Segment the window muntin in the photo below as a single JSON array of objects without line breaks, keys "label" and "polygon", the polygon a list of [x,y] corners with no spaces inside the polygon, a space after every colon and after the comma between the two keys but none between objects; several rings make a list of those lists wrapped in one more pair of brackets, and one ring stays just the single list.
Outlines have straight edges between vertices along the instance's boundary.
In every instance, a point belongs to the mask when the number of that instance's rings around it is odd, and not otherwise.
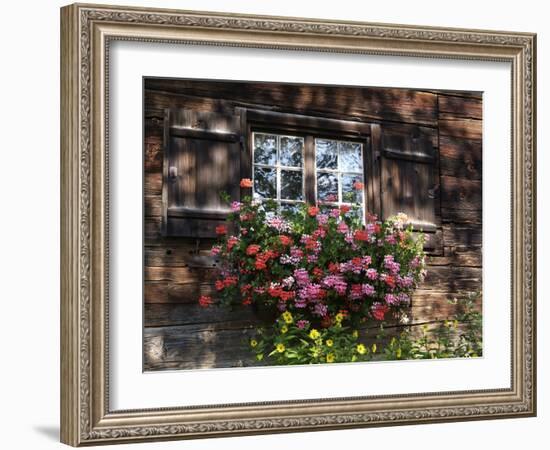
[{"label": "window muntin", "polygon": [[253,132],[253,197],[260,200],[269,199],[275,200],[280,205],[281,209],[288,209],[305,200],[304,183],[304,150],[305,142],[303,137],[269,133]]},{"label": "window muntin", "polygon": [[315,159],[316,197],[319,204],[337,206],[344,205],[359,205],[361,217],[363,217],[365,208],[364,199],[364,188],[363,144],[356,142],[332,139],[315,138]]},{"label": "window muntin", "polygon": [[[365,209],[364,186],[365,177],[363,159],[364,147],[362,143],[347,140],[312,137],[312,146],[306,148],[306,138],[299,136],[262,132],[254,132],[252,137],[253,141],[253,197],[260,200],[270,199],[276,201],[282,210],[294,208],[306,200],[306,190],[310,188],[315,192],[314,198],[307,200],[316,202],[322,207],[329,208],[344,205],[355,205],[360,207],[358,213],[363,218]],[[311,152],[314,163],[312,178],[314,185],[308,188],[305,184],[305,160],[307,151]]]}]

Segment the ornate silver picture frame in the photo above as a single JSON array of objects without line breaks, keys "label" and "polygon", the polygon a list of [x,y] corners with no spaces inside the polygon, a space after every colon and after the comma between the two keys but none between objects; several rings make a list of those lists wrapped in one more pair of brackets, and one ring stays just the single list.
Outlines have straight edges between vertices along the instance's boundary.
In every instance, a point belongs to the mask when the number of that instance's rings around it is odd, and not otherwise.
[{"label": "ornate silver picture frame", "polygon": [[[269,433],[307,431],[375,426],[532,416],[536,415],[536,210],[535,162],[536,138],[535,96],[536,82],[536,35],[528,33],[441,28],[218,13],[75,4],[61,8],[61,441],[72,446]],[[509,387],[471,391],[426,392],[376,396],[222,404],[153,409],[115,410],[110,405],[109,367],[109,139],[109,47],[116,41],[153,42],[163,44],[203,45],[428,58],[507,62],[511,65],[511,155],[512,161],[511,186],[511,343]]]}]

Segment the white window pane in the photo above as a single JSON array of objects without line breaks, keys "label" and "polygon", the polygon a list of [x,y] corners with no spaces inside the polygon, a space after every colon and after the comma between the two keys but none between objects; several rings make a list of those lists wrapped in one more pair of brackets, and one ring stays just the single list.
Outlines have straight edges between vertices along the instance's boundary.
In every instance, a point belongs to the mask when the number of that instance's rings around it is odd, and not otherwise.
[{"label": "white window pane", "polygon": [[337,141],[321,139],[316,139],[316,163],[318,169],[332,169],[336,170],[338,167],[338,160]]},{"label": "white window pane", "polygon": [[363,167],[362,160],[361,144],[350,142],[340,142],[340,154],[339,152],[340,159],[339,161],[340,165],[339,170],[346,172],[361,172]]},{"label": "white window pane", "polygon": [[273,135],[254,133],[254,161],[256,164],[275,165],[277,161],[277,136]]},{"label": "white window pane", "polygon": [[336,174],[328,173],[317,173],[317,196],[320,201],[338,201],[338,178]]},{"label": "white window pane", "polygon": [[341,180],[342,184],[342,201],[348,203],[363,203],[363,178],[361,175],[351,174],[342,174]]},{"label": "white window pane", "polygon": [[303,200],[303,186],[302,171],[295,171],[281,170],[281,190],[280,195],[281,199],[296,200]]},{"label": "white window pane", "polygon": [[272,168],[254,167],[254,193],[256,198],[276,198],[276,169]]},{"label": "white window pane", "polygon": [[284,166],[297,167],[302,167],[303,154],[304,140],[300,137],[282,136],[280,139],[280,165]]}]

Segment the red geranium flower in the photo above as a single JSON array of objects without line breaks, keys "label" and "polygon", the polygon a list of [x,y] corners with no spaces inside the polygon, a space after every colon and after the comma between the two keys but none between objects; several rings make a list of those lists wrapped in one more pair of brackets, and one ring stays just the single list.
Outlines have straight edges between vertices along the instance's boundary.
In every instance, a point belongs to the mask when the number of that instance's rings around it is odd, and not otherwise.
[{"label": "red geranium flower", "polygon": [[268,291],[269,295],[276,298],[280,296],[282,289],[281,287],[271,287],[271,285],[268,289]]},{"label": "red geranium flower", "polygon": [[261,253],[256,256],[255,264],[255,268],[258,270],[264,270],[268,267],[267,266],[266,264],[269,258],[270,257],[265,255],[267,254]]},{"label": "red geranium flower", "polygon": [[238,280],[239,279],[235,276],[227,276],[223,281],[224,286],[227,287],[232,286],[237,284]]},{"label": "red geranium flower", "polygon": [[215,230],[216,234],[219,235],[223,235],[227,234],[227,227],[224,225],[218,225]]},{"label": "red geranium flower", "polygon": [[387,275],[384,277],[384,281],[389,287],[394,288],[396,284],[396,282],[395,278],[391,275]]},{"label": "red geranium flower", "polygon": [[225,286],[222,280],[216,280],[215,285],[216,290],[220,291],[224,289]]},{"label": "red geranium flower", "polygon": [[367,231],[365,230],[356,230],[354,234],[354,239],[358,241],[368,241],[369,239],[369,235]]},{"label": "red geranium flower", "polygon": [[256,255],[259,251],[260,250],[260,246],[256,244],[252,244],[247,247],[246,252],[247,255],[252,256]]},{"label": "red geranium flower", "polygon": [[312,272],[315,277],[319,278],[323,276],[324,274],[323,270],[318,267],[315,267]]},{"label": "red geranium flower", "polygon": [[281,291],[279,296],[281,300],[286,301],[295,298],[295,292],[293,291]]},{"label": "red geranium flower", "polygon": [[251,188],[253,185],[253,183],[251,179],[247,178],[242,178],[240,182],[240,187],[243,188]]},{"label": "red geranium flower", "polygon": [[288,236],[284,235],[280,235],[279,238],[280,241],[282,245],[287,246],[292,244],[293,242],[292,238],[291,238]]},{"label": "red geranium flower", "polygon": [[388,306],[383,304],[377,303],[372,306],[371,311],[372,315],[376,320],[380,320],[380,321],[384,320],[385,316],[385,314],[389,311],[389,307]]},{"label": "red geranium flower", "polygon": [[359,190],[365,189],[364,188],[364,183],[363,183],[359,181],[355,181],[353,184],[354,189]]},{"label": "red geranium flower", "polygon": [[237,237],[233,236],[230,236],[227,243],[227,250],[230,251],[231,251],[234,246],[239,242],[239,239]]},{"label": "red geranium flower", "polygon": [[318,207],[314,206],[310,206],[308,209],[308,212],[309,216],[314,217],[319,213],[320,209]]},{"label": "red geranium flower", "polygon": [[212,305],[213,301],[211,297],[202,295],[204,296],[202,296],[199,297],[199,305],[202,307],[207,307],[211,305]]},{"label": "red geranium flower", "polygon": [[339,208],[341,213],[344,214],[345,214],[351,210],[351,207],[348,205],[341,205]]}]

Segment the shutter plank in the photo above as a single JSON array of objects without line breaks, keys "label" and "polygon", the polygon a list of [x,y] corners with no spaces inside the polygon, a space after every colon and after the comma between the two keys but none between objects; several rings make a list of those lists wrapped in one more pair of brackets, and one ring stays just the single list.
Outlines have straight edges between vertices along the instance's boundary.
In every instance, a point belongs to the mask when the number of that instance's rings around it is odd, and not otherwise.
[{"label": "shutter plank", "polygon": [[169,236],[185,236],[201,238],[215,236],[215,228],[225,221],[229,208],[221,199],[220,194],[225,191],[233,200],[240,198],[239,180],[240,176],[240,153],[241,119],[240,115],[176,109],[170,110],[169,119],[166,124],[169,144],[164,183],[167,187],[167,215],[165,233]]},{"label": "shutter plank", "polygon": [[426,127],[402,126],[383,126],[382,131],[382,154],[381,175],[382,197],[382,214],[384,219],[400,212],[404,212],[415,222],[425,223],[435,225],[437,221],[435,208],[438,194],[438,185],[435,180],[434,169],[436,158],[435,146],[437,137],[434,130]]}]

